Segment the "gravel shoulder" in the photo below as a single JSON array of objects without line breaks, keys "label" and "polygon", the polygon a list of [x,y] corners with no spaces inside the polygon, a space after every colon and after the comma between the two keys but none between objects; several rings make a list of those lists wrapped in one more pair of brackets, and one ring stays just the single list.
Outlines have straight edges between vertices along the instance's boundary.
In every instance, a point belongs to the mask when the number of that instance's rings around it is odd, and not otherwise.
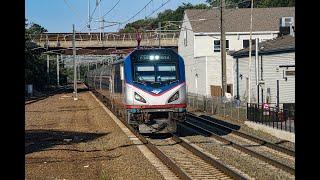
[{"label": "gravel shoulder", "polygon": [[26,179],[164,179],[147,159],[143,155],[91,96],[88,92],[79,92],[79,101],[74,101],[71,93],[58,94],[45,99],[25,106],[25,173]]}]

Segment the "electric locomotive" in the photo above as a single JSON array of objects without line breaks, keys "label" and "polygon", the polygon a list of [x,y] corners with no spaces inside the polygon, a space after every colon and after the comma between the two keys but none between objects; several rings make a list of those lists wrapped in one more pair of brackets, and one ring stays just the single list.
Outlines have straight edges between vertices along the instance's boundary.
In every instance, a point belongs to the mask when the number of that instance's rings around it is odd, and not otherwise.
[{"label": "electric locomotive", "polygon": [[124,85],[123,89],[124,97],[124,101],[127,113],[126,119],[129,124],[138,129],[140,133],[169,133],[177,131],[177,121],[184,121],[186,117],[186,94],[185,71],[183,58],[171,49],[160,49],[137,49],[130,53],[122,62],[122,69],[124,77]]}]

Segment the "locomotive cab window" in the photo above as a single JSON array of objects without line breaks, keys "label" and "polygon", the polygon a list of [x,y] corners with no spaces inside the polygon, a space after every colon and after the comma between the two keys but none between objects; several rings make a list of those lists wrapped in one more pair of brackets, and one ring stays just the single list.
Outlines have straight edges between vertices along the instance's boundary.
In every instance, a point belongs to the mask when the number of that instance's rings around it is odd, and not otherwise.
[{"label": "locomotive cab window", "polygon": [[159,87],[167,85],[178,82],[179,78],[179,64],[178,57],[175,53],[170,50],[152,50],[148,51],[138,51],[132,54],[132,59],[133,81],[141,84],[148,85],[154,87]]},{"label": "locomotive cab window", "polygon": [[136,64],[135,69],[135,81],[146,82],[154,82],[155,80],[155,75],[154,66],[152,65]]},{"label": "locomotive cab window", "polygon": [[158,64],[159,63],[151,64],[140,64],[140,63],[134,65],[134,81],[138,82],[147,83],[170,83],[176,81],[177,81],[178,77],[177,76],[177,67],[176,63],[172,63]]},{"label": "locomotive cab window", "polygon": [[176,65],[173,63],[169,63],[171,64],[158,64],[157,69],[157,81],[161,82],[173,80],[173,81],[177,80]]}]

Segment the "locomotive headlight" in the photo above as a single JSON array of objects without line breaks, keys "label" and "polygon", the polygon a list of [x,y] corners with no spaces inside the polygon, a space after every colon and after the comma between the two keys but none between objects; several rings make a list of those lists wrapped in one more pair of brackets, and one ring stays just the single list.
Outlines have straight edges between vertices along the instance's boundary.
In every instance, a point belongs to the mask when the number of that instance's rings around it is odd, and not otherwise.
[{"label": "locomotive headlight", "polygon": [[156,57],[152,55],[148,58],[151,60],[154,60],[155,58]]},{"label": "locomotive headlight", "polygon": [[172,95],[168,101],[168,103],[172,102],[178,99],[179,97],[179,91],[178,91],[173,95]]},{"label": "locomotive headlight", "polygon": [[156,55],[155,58],[155,60],[159,60],[160,57],[158,56],[160,55]]},{"label": "locomotive headlight", "polygon": [[135,92],[134,95],[135,100],[145,103],[146,103],[146,100],[138,94]]}]

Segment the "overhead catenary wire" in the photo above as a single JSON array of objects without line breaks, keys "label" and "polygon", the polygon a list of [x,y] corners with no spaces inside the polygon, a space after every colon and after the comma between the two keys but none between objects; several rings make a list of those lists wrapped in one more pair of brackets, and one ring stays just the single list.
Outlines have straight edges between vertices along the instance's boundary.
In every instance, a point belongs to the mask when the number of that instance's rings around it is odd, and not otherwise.
[{"label": "overhead catenary wire", "polygon": [[[155,0],[150,0],[147,4],[134,15],[125,21],[121,22],[106,26],[102,26],[105,27],[109,27],[118,25],[122,25],[126,23],[127,22],[128,22],[134,18],[139,14],[153,1]],[[170,1],[172,0],[168,0],[164,3],[161,4],[163,5],[161,5],[156,9],[152,11],[152,13],[145,17],[147,18],[149,17],[165,5]]]},{"label": "overhead catenary wire", "polygon": [[[104,17],[110,13],[120,2],[122,0],[118,0],[116,4],[108,11],[103,15],[101,16]],[[95,18],[98,19],[100,18]]]},{"label": "overhead catenary wire", "polygon": [[134,18],[144,10],[150,3],[154,1],[155,0],[150,0],[147,4],[134,15],[127,20],[121,23],[122,24],[124,24],[128,22]]},{"label": "overhead catenary wire", "polygon": [[67,2],[67,0],[64,0],[65,4],[78,16],[79,16],[80,20],[81,18],[81,17],[80,13]]},{"label": "overhead catenary wire", "polygon": [[147,18],[151,16],[152,15],[161,8],[165,5],[171,1],[172,0],[168,0],[159,7],[147,16],[146,15]]}]

